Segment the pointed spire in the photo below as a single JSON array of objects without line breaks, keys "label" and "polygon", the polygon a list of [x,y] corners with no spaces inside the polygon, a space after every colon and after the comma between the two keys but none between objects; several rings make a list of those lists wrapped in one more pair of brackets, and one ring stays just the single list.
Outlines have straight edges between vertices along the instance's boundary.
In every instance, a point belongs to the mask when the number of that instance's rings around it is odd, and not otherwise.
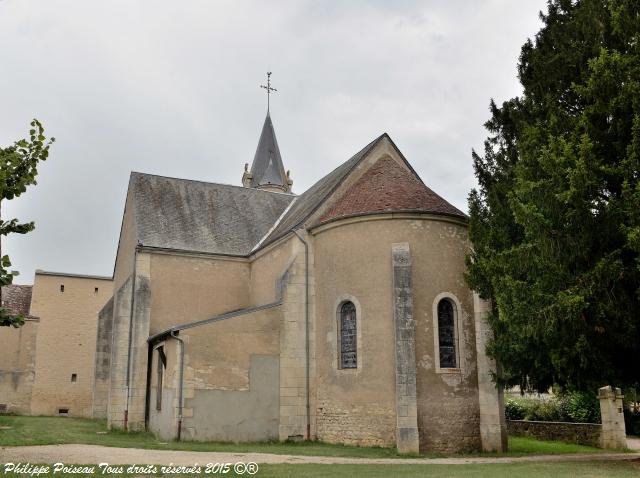
[{"label": "pointed spire", "polygon": [[278,146],[274,129],[269,112],[267,112],[255,155],[250,172],[246,172],[243,176],[243,185],[246,187],[267,189],[278,191],[290,192],[292,182],[285,171]]}]

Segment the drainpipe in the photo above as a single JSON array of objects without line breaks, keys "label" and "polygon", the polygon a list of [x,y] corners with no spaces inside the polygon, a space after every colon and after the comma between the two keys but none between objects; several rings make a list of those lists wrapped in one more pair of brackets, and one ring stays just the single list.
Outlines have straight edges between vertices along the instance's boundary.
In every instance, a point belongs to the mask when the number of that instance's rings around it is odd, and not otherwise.
[{"label": "drainpipe", "polygon": [[124,429],[128,431],[128,409],[130,398],[130,393],[131,365],[132,339],[133,323],[135,292],[137,268],[137,262],[138,246],[136,246],[134,254],[134,263],[132,279],[130,312],[129,325],[128,348],[126,378],[126,396],[124,416]]},{"label": "drainpipe", "polygon": [[180,342],[180,363],[179,378],[178,401],[178,420],[177,437],[177,441],[181,441],[181,432],[183,417],[183,386],[184,368],[185,344],[183,339],[179,338],[175,331],[171,331],[171,337],[175,339]]},{"label": "drainpipe", "polygon": [[297,231],[293,231],[297,238],[303,243],[305,251],[305,337],[306,371],[306,440],[311,440],[310,407],[310,355],[309,332],[309,256],[308,243]]},{"label": "drainpipe", "polygon": [[151,343],[148,343],[147,352],[147,370],[146,377],[145,400],[145,417],[144,415],[145,430],[148,430],[150,413],[150,404],[151,382],[151,377],[153,353],[153,348]]}]

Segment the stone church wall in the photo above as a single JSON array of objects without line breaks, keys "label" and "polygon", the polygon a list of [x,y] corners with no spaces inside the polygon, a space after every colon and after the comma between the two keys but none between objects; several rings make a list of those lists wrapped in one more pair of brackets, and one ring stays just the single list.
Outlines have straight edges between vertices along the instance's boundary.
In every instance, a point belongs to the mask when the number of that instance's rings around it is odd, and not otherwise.
[{"label": "stone church wall", "polygon": [[[421,450],[453,451],[480,448],[478,395],[472,296],[464,281],[464,258],[467,245],[464,227],[450,222],[409,215],[406,219],[370,218],[363,217],[334,223],[333,227],[319,228],[314,235],[317,292],[316,322],[318,398],[317,407],[318,439],[359,444],[394,446],[396,442],[396,391],[391,256],[393,243],[408,243],[412,260],[413,312],[415,320],[417,409],[420,446]],[[444,293],[455,297],[460,305],[458,337],[460,367],[452,373],[438,373],[434,359],[433,307],[437,297]],[[358,315],[358,368],[354,370],[338,370],[338,308],[344,300],[354,301]]]},{"label": "stone church wall", "polygon": [[[179,344],[177,340],[169,339],[155,345],[151,360],[149,415],[148,429],[164,440],[170,440],[175,439],[177,435],[178,413],[179,362]],[[159,410],[157,401],[158,385],[158,347],[163,349],[166,359],[166,366],[163,373],[162,386],[162,396]]]},{"label": "stone church wall", "polygon": [[[421,449],[454,452],[481,449],[477,365],[473,297],[464,279],[465,266],[464,259],[468,249],[466,227],[443,221],[408,221],[409,230],[421,233],[422,241],[415,236],[411,243],[413,249],[416,322],[416,347],[418,402],[418,420]],[[437,304],[444,297],[454,302],[457,318],[456,329],[457,369],[438,369],[437,364]]]},{"label": "stone church wall", "polygon": [[[312,242],[307,234],[302,234],[309,245],[309,293],[307,297],[306,290],[306,267],[305,250],[302,241],[295,237],[290,239],[291,253],[290,260],[278,279],[281,285],[283,303],[280,332],[280,417],[279,440],[296,439],[309,435],[312,439],[316,434],[315,405],[315,346],[314,323],[315,291],[313,285],[315,280],[313,267],[314,259]],[[309,359],[309,388],[307,391],[307,346],[306,342],[307,330],[307,300],[309,309],[309,342],[308,347]],[[309,392],[309,409],[307,414],[307,392]]]},{"label": "stone church wall", "polygon": [[[137,245],[135,221],[134,200],[132,194],[128,193],[125,204],[125,209],[122,222],[113,276],[113,318],[110,326],[112,337],[110,349],[109,369],[108,386],[107,419],[109,428],[124,428],[127,405],[127,374],[129,350],[129,326],[132,315],[132,301],[135,263],[137,259],[136,249]],[[106,325],[103,321],[102,325]]]},{"label": "stone church wall", "polygon": [[22,414],[29,414],[32,389],[35,373],[36,340],[39,324],[39,319],[27,319],[22,327],[18,328],[8,327],[0,327],[0,379],[0,413],[6,412]]},{"label": "stone church wall", "polygon": [[139,431],[144,429],[147,382],[147,365],[151,294],[150,271],[150,254],[143,252],[138,252],[134,255],[135,273],[130,275],[114,295],[110,368],[108,410],[107,416],[109,428],[124,428],[131,431]]},{"label": "stone church wall", "polygon": [[[279,411],[279,325],[282,312],[280,306],[181,331],[180,337],[185,343],[185,357],[183,394],[184,400],[182,438],[186,440],[254,441],[278,439]],[[154,353],[151,388],[149,428],[164,438],[175,438],[177,430],[180,347],[177,340],[169,339],[164,342],[167,359],[162,404],[162,410],[156,411],[157,359]]]},{"label": "stone church wall", "polygon": [[111,326],[112,339],[110,347],[110,359],[108,385],[109,383],[107,418],[109,428],[123,428],[126,397],[126,384],[127,362],[129,329],[128,325],[131,315],[132,281],[131,275],[115,292],[113,296],[113,317]]},{"label": "stone church wall", "polygon": [[[381,240],[377,228],[362,230],[362,225],[334,228],[313,236],[315,257],[316,317],[317,436],[319,440],[363,445],[396,446],[395,354],[391,270],[391,241]],[[357,336],[358,352],[356,369],[338,369],[338,309],[347,299],[355,304],[357,316]]]},{"label": "stone church wall", "polygon": [[160,332],[174,325],[207,319],[226,312],[249,306],[250,267],[248,261],[241,259],[223,259],[219,258],[161,254],[151,254],[151,274],[152,288],[151,301],[152,317],[149,331],[150,335]]},{"label": "stone church wall", "polygon": [[283,272],[291,261],[297,246],[298,239],[294,238],[290,238],[283,242],[267,248],[263,251],[261,251],[252,259],[251,266],[250,299],[250,305],[257,305],[271,302],[276,299],[278,282]]}]

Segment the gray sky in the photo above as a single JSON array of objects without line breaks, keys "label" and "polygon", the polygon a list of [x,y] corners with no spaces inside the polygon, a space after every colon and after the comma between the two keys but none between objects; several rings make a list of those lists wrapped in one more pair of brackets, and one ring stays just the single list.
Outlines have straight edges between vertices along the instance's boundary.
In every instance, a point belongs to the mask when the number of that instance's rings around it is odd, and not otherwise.
[{"label": "gray sky", "polygon": [[16,283],[31,283],[35,269],[106,275],[112,274],[129,173],[134,171],[239,185],[245,161],[251,163],[266,110],[266,96],[260,86],[268,69],[277,92],[272,96],[271,111],[285,167],[291,170],[295,192],[301,192],[386,130],[427,184],[465,212],[468,192],[475,185],[470,149],[482,149],[490,97],[501,102],[520,93],[515,69],[521,45],[542,26],[537,13],[545,8],[546,0],[386,1],[215,1],[113,0],[105,1],[25,0],[0,0],[0,145],[5,146],[27,135],[30,120],[36,116],[56,139],[49,161],[41,167],[37,185],[18,199],[3,205],[3,216],[36,221],[37,229],[26,236],[13,235],[2,244],[21,274]]}]

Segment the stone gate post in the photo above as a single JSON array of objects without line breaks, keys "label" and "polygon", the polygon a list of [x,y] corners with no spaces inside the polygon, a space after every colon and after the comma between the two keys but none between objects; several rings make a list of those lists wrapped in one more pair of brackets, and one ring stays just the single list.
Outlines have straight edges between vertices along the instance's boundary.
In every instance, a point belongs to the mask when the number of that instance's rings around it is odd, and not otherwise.
[{"label": "stone gate post", "polygon": [[620,388],[615,388],[609,386],[598,389],[598,396],[600,403],[602,428],[601,439],[601,447],[607,449],[617,449],[626,448],[626,435],[623,408],[623,396]]}]

